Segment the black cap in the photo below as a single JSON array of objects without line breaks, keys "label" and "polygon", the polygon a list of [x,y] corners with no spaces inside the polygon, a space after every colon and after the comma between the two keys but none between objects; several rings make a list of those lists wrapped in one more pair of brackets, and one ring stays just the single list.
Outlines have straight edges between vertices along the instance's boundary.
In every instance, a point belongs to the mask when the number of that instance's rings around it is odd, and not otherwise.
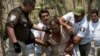
[{"label": "black cap", "polygon": [[36,1],[34,0],[23,0],[24,5],[25,4],[29,4],[33,6],[34,8]]}]

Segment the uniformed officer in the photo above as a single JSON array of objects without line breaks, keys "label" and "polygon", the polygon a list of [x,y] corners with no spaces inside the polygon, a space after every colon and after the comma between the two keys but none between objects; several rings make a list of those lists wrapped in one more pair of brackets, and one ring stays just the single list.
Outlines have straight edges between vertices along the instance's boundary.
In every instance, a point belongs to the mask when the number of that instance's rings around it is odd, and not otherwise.
[{"label": "uniformed officer", "polygon": [[33,28],[38,30],[42,30],[42,28],[40,28],[33,24],[32,23],[29,18],[28,16],[30,12],[32,12],[33,9],[34,11],[36,1],[34,0],[24,0],[21,6],[18,7],[13,9],[14,10],[11,10],[8,16],[7,21],[6,27],[8,36],[9,36],[9,41],[10,39],[9,44],[10,44],[7,51],[8,56],[20,56],[18,55],[24,56],[28,56],[28,51],[26,47],[26,45],[36,42],[34,40],[34,36],[31,32],[30,29]]},{"label": "uniformed officer", "polygon": [[[68,47],[67,52],[70,53],[76,45],[79,45],[81,56],[88,56],[88,55],[90,48],[90,44],[91,38],[89,36],[89,31],[87,17],[83,14],[85,14],[85,11],[83,7],[79,6],[77,6],[73,12],[70,12],[60,18],[59,20],[61,24],[62,25],[71,32],[74,33],[75,37],[74,35],[73,40],[74,45],[73,43],[72,45]],[[75,55],[78,56],[80,55]]]}]

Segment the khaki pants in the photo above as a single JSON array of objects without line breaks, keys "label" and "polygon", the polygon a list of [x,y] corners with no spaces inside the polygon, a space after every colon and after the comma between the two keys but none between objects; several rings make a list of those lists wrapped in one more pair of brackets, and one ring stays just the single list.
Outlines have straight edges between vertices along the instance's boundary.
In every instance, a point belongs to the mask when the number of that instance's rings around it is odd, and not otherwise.
[{"label": "khaki pants", "polygon": [[100,46],[95,46],[93,40],[91,43],[91,49],[89,55],[90,56],[100,56]]},{"label": "khaki pants", "polygon": [[26,45],[22,42],[18,41],[21,47],[21,53],[15,53],[15,51],[12,43],[10,39],[7,39],[6,44],[6,56],[35,56],[34,53],[34,48],[30,49],[26,47],[28,46]]}]

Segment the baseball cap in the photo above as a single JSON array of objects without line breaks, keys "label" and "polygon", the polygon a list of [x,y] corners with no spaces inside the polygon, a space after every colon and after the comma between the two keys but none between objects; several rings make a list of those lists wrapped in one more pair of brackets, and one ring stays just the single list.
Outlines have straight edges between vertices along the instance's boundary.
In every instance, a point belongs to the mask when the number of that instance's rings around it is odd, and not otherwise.
[{"label": "baseball cap", "polygon": [[23,3],[28,4],[29,4],[34,7],[36,2],[35,0],[23,0]]},{"label": "baseball cap", "polygon": [[74,15],[80,16],[81,14],[85,12],[85,9],[81,6],[77,6],[74,11]]}]

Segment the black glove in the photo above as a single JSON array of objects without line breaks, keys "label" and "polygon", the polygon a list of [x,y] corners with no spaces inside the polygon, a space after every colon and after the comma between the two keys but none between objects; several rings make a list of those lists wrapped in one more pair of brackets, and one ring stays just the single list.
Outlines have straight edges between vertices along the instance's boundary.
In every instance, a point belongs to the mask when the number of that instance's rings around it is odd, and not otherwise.
[{"label": "black glove", "polygon": [[19,43],[17,42],[18,43],[13,43],[14,47],[16,53],[21,53],[21,47]]},{"label": "black glove", "polygon": [[51,31],[50,27],[43,27],[43,31],[45,31],[47,33],[51,34],[52,33],[52,29]]}]

